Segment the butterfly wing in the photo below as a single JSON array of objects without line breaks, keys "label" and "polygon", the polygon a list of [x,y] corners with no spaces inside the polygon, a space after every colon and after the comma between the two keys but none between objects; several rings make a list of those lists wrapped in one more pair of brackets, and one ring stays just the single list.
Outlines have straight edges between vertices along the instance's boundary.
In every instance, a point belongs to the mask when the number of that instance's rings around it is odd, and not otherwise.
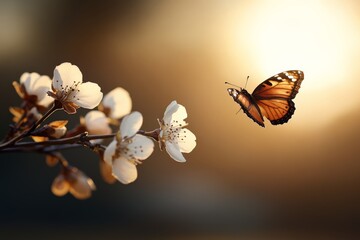
[{"label": "butterfly wing", "polygon": [[261,126],[264,127],[264,120],[259,107],[256,103],[251,95],[244,89],[240,91],[239,91],[235,89],[228,89],[229,92],[231,96],[233,96],[235,102],[237,102],[241,107],[248,117],[249,117],[254,120],[253,121],[257,123]]},{"label": "butterfly wing", "polygon": [[304,72],[297,70],[289,70],[291,71],[286,71],[273,76],[263,82],[253,91],[252,96],[255,102],[259,107],[261,111],[262,115],[269,119],[272,124],[274,125],[286,123],[291,118],[294,113],[295,109],[295,105],[292,100],[298,92],[301,84],[304,78]]}]

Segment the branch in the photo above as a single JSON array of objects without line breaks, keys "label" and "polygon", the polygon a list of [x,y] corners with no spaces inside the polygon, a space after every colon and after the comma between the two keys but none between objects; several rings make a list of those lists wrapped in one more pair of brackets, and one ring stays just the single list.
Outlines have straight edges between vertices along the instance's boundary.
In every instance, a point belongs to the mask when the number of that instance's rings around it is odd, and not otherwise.
[{"label": "branch", "polygon": [[16,147],[11,147],[1,150],[0,153],[22,152],[31,152],[50,153],[56,151],[66,150],[76,148],[83,147],[83,145],[81,144],[65,144],[63,145],[58,145],[46,146],[42,145],[21,147],[22,148]]},{"label": "branch", "polygon": [[[0,147],[0,153],[11,152],[48,152],[64,150],[72,148],[77,148],[83,146],[87,147],[92,149],[101,145],[92,144],[89,140],[107,139],[116,137],[116,133],[109,134],[103,135],[88,135],[88,132],[84,132],[74,136],[66,138],[51,140],[40,142],[25,142],[15,143],[3,146]],[[147,132],[140,129],[137,133],[151,138],[156,141],[158,140],[158,136],[160,129],[155,129],[155,130]]]},{"label": "branch", "polygon": [[3,149],[0,149],[0,152],[5,152],[14,151],[17,149],[21,151],[23,149],[26,151],[31,151],[31,149],[37,151],[40,149],[44,149],[48,146],[53,146],[66,145],[77,144],[81,145],[81,143],[89,142],[90,140],[103,139],[112,138],[117,134],[99,135],[90,135],[89,136],[87,132],[85,132],[75,136],[67,138],[52,140],[40,142],[28,142],[16,143],[10,147],[7,147]]},{"label": "branch", "polygon": [[56,111],[62,108],[62,104],[57,101],[56,100],[50,110],[47,112],[35,123],[33,125],[29,130],[25,131],[21,134],[0,145],[0,151],[10,146],[12,146],[17,142],[24,138],[25,137],[30,136],[33,131],[44,121],[52,114]]}]

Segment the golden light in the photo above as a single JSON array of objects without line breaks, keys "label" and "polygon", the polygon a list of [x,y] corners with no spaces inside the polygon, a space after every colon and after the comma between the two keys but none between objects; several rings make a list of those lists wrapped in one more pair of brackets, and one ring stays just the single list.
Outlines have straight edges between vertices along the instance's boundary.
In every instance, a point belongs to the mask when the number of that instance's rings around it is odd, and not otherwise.
[{"label": "golden light", "polygon": [[[359,80],[353,77],[360,73],[354,65],[358,60],[360,33],[360,26],[355,3],[350,1],[343,2],[331,1],[295,1],[282,0],[278,1],[250,1],[241,9],[246,9],[239,19],[237,41],[248,46],[249,60],[258,70],[256,78],[265,77],[259,81],[284,70],[299,69],[305,71],[305,78],[298,96],[295,100],[297,106],[301,106],[302,110],[296,113],[297,117],[302,117],[302,124],[305,122],[315,124],[311,116],[315,115],[320,111],[325,122],[340,114],[348,111],[359,103],[359,98],[356,96],[345,104],[341,99],[350,99],[349,93],[355,86],[359,86]],[[243,49],[237,50],[243,52]]]},{"label": "golden light", "polygon": [[[360,68],[356,65],[360,56],[360,15],[358,15],[359,4],[355,1],[333,1],[311,0],[300,1],[290,0],[257,0],[253,1],[213,1],[190,3],[185,1],[166,3],[161,8],[157,8],[142,26],[142,30],[132,36],[130,43],[135,45],[144,60],[148,56],[148,62],[163,66],[158,74],[165,74],[163,69],[176,69],[184,74],[179,81],[196,79],[191,86],[199,92],[206,86],[208,92],[217,93],[225,80],[244,87],[246,76],[251,76],[246,89],[250,92],[263,80],[282,71],[297,69],[304,71],[305,77],[298,95],[294,101],[297,108],[294,116],[299,120],[291,122],[293,126],[319,127],[354,109],[360,102],[360,95],[353,93],[355,88],[360,87],[360,82],[357,78],[360,74]],[[114,39],[120,56],[124,56],[125,49],[134,49],[132,45],[126,48],[126,42],[118,42],[125,35],[120,32]],[[208,105],[221,106],[230,102],[220,102],[214,98],[214,102],[209,102]],[[185,91],[186,98],[194,98],[194,91]],[[314,117],[319,118],[320,113],[322,121],[314,121]],[[170,56],[178,61],[167,61]],[[226,98],[226,85],[222,95]],[[152,75],[155,67],[149,67]],[[114,53],[114,47],[109,50]]]},{"label": "golden light", "polygon": [[[97,167],[99,157],[90,151],[85,152],[77,148],[63,154],[71,163],[92,175],[100,189],[90,202],[80,205],[72,200],[49,200],[48,184],[35,184],[55,177],[53,169],[42,173],[45,165],[29,152],[9,158],[5,152],[2,172],[4,195],[0,204],[6,206],[1,213],[4,225],[0,232],[13,236],[19,226],[27,225],[30,230],[39,235],[84,235],[94,237],[94,233],[118,236],[122,234],[135,237],[159,235],[154,229],[166,229],[161,235],[206,237],[211,236],[239,238],[253,232],[268,237],[271,230],[285,239],[287,231],[298,231],[302,237],[313,232],[318,238],[329,226],[329,235],[355,227],[360,211],[360,194],[356,190],[360,184],[360,163],[358,159],[360,108],[360,0],[218,0],[187,1],[97,1],[93,4],[79,4],[69,1],[54,1],[50,4],[38,1],[0,1],[0,71],[3,93],[1,133],[7,134],[11,120],[8,109],[21,101],[10,87],[12,81],[17,81],[24,71],[34,71],[51,76],[56,65],[68,60],[83,70],[84,80],[98,83],[104,95],[116,87],[126,88],[133,100],[133,111],[140,111],[144,117],[143,130],[149,131],[158,127],[157,118],[161,119],[168,104],[174,99],[187,108],[189,128],[197,136],[197,145],[194,151],[185,155],[187,162],[181,166],[173,161],[166,151],[154,150],[154,156],[139,168],[139,178],[134,185],[103,188]],[[266,120],[264,129],[246,115],[227,93],[226,81],[244,87],[248,75],[247,89],[249,93],[264,80],[280,72],[295,69],[304,71],[305,78],[295,99],[296,111],[288,123],[274,126]],[[105,165],[100,170],[107,183],[113,183],[112,166]],[[87,184],[84,197],[71,191],[76,198],[88,197],[94,188],[92,180],[84,180]],[[84,110],[69,118],[71,126],[77,126],[80,116],[88,112]],[[74,211],[75,207],[86,206],[90,204],[95,206],[88,211]],[[84,221],[94,227],[90,232],[83,228]],[[80,161],[84,154],[96,161]],[[26,161],[25,167],[20,167],[18,160]],[[57,231],[67,226],[71,227],[70,231]],[[145,231],[134,232],[135,227]],[[24,192],[13,191],[23,188]]]}]

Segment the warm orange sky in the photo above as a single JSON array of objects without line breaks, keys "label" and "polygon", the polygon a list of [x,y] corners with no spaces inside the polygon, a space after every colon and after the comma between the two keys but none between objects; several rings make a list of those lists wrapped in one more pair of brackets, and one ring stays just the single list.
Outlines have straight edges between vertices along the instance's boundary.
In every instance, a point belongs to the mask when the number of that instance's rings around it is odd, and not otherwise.
[{"label": "warm orange sky", "polygon": [[[360,106],[359,81],[360,35],[360,1],[321,0],[214,1],[135,1],[131,3],[104,3],[84,5],[70,1],[32,4],[10,1],[0,2],[0,61],[1,89],[11,89],[0,96],[1,101],[17,103],[16,95],[11,88],[11,82],[19,78],[22,72],[35,71],[52,76],[53,68],[62,62],[69,61],[79,66],[86,80],[98,82],[105,93],[118,86],[126,88],[133,98],[134,108],[144,114],[144,129],[150,130],[158,126],[156,119],[162,117],[164,109],[173,99],[187,107],[189,127],[197,136],[198,145],[191,154],[186,155],[188,162],[182,165],[175,163],[165,154],[158,151],[140,167],[138,181],[132,186],[102,186],[93,160],[90,165],[82,164],[86,171],[93,174],[95,182],[100,186],[93,201],[100,213],[107,204],[122,211],[121,200],[128,199],[137,208],[145,198],[150,200],[148,214],[163,224],[177,218],[180,225],[192,219],[186,214],[194,213],[204,229],[211,229],[212,224],[222,227],[244,216],[243,208],[261,218],[268,213],[256,212],[257,204],[268,207],[275,215],[300,222],[309,218],[321,221],[328,218],[336,220],[339,213],[346,219],[359,216],[360,208],[355,204],[360,198],[357,191],[360,181],[360,170],[358,161]],[[273,127],[267,120],[265,129],[258,126],[241,111],[237,114],[239,107],[228,95],[225,80],[243,87],[247,76],[251,76],[246,88],[250,93],[263,80],[282,71],[296,69],[303,70],[306,76],[294,101],[297,108],[289,123]],[[52,195],[47,189],[55,173],[51,171],[35,184],[43,184],[44,196]],[[10,117],[7,112],[8,104],[1,106],[2,129],[0,133],[5,134]],[[236,204],[245,199],[256,201],[255,210]],[[47,172],[45,166],[34,166],[28,163],[30,177],[38,171]],[[204,219],[210,219],[219,212],[230,213],[222,215],[208,226]],[[142,213],[126,212],[125,217],[134,218]],[[15,167],[8,171],[9,178],[18,171]],[[61,205],[62,199],[49,199]],[[14,177],[15,186],[20,186],[20,182]],[[37,186],[29,185],[28,190]],[[3,186],[9,183],[3,180]]]}]

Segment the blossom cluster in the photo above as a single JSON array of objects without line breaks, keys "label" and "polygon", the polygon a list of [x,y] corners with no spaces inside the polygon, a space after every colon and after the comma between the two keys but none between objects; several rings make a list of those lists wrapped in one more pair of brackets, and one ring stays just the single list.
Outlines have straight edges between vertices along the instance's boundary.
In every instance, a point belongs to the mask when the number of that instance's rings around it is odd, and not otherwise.
[{"label": "blossom cluster", "polygon": [[[160,150],[165,150],[171,158],[178,162],[186,162],[183,153],[190,153],[196,147],[196,137],[187,127],[186,119],[187,113],[185,107],[173,101],[168,105],[162,119],[158,119],[159,127],[151,131],[142,131],[143,117],[139,111],[132,111],[132,100],[128,91],[120,87],[115,88],[104,96],[99,85],[88,81],[83,83],[83,75],[79,68],[71,63],[65,62],[55,67],[52,80],[49,76],[26,72],[20,76],[20,80],[12,83],[22,102],[21,107],[9,107],[13,117],[9,132],[0,145],[0,152],[7,152],[30,151],[41,153],[46,156],[46,163],[50,166],[60,166],[60,171],[52,183],[51,190],[56,196],[63,196],[70,192],[76,199],[85,199],[90,197],[96,188],[93,180],[80,170],[70,164],[62,153],[64,149],[85,147],[91,150],[99,156],[100,172],[105,182],[112,183],[118,181],[124,184],[128,184],[135,181],[138,177],[137,166],[152,154],[155,146],[154,142],[158,142]],[[80,116],[78,125],[71,129],[67,128],[68,120],[58,120],[47,123],[47,118],[56,111],[62,110],[69,114],[76,114],[79,108],[92,109],[84,116]]]}]

